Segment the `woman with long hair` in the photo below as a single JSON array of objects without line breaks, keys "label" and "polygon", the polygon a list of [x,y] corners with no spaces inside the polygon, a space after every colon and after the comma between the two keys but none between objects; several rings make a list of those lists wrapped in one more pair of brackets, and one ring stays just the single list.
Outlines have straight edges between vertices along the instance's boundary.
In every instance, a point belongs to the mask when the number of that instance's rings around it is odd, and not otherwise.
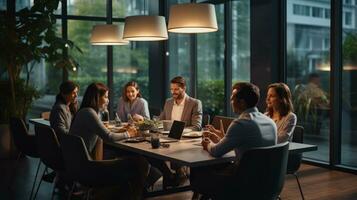
[{"label": "woman with long hair", "polygon": [[77,84],[72,81],[65,81],[60,85],[59,90],[60,90],[56,97],[56,99],[55,103],[52,108],[50,114],[50,119],[49,117],[51,127],[52,127],[57,135],[64,134],[68,134],[71,124],[73,117],[77,111],[78,105],[77,99],[78,95],[79,87]]},{"label": "woman with long hair", "polygon": [[86,145],[87,149],[91,152],[93,151],[98,138],[99,137],[106,141],[111,142],[137,136],[136,128],[128,128],[126,132],[119,133],[115,133],[106,128],[100,119],[99,113],[105,109],[109,102],[108,97],[108,87],[101,83],[91,83],[87,88],[83,97],[82,101],[81,106],[74,119],[71,126],[70,130],[70,134],[78,135],[82,137]]},{"label": "woman with long hair", "polygon": [[[124,139],[137,136],[137,132],[135,128],[128,128],[126,132],[116,133],[112,132],[105,127],[99,116],[100,111],[107,108],[108,102],[108,90],[107,86],[101,83],[92,83],[87,87],[79,110],[73,120],[69,133],[75,135],[82,137],[89,152],[94,153],[97,142],[100,138],[107,142],[113,142]],[[129,185],[131,189],[127,191],[131,196],[135,196],[141,199],[141,193],[144,187],[145,182],[149,167],[146,159],[139,156],[124,156],[120,159],[123,165],[118,165],[118,170],[122,170],[123,172],[122,180],[124,185],[130,183]]]},{"label": "woman with long hair", "polygon": [[128,119],[128,114],[129,114],[136,120],[143,120],[143,118],[150,118],[150,116],[147,102],[141,95],[138,83],[134,81],[129,81],[124,87],[122,92],[122,96],[119,99],[117,109],[117,113],[119,117],[122,121],[126,122],[131,119]]},{"label": "woman with long hair", "polygon": [[276,123],[278,131],[278,144],[286,141],[291,141],[293,132],[297,122],[297,118],[293,111],[292,96],[289,88],[286,84],[282,83],[273,83],[268,86],[268,90],[266,100],[266,104],[267,106],[265,114],[268,116]]}]

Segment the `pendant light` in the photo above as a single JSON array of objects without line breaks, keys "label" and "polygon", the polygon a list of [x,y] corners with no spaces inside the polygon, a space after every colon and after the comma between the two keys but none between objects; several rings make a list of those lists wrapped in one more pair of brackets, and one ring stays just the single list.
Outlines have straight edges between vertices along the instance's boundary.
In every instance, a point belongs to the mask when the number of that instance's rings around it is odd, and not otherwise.
[{"label": "pendant light", "polygon": [[92,30],[91,37],[90,41],[92,45],[128,45],[129,41],[124,40],[122,36],[123,36],[123,27],[119,28],[119,26],[118,25],[108,24],[103,24],[99,25],[95,25]]},{"label": "pendant light", "polygon": [[214,32],[218,30],[217,22],[214,5],[205,3],[185,3],[183,4],[172,5],[170,9],[170,13],[168,27],[168,32],[183,33],[201,33]]},{"label": "pendant light", "polygon": [[125,18],[125,25],[123,37],[125,40],[134,41],[154,41],[167,40],[168,38],[167,30],[166,25],[165,18],[162,16],[150,16],[140,15],[138,16],[129,16]]}]

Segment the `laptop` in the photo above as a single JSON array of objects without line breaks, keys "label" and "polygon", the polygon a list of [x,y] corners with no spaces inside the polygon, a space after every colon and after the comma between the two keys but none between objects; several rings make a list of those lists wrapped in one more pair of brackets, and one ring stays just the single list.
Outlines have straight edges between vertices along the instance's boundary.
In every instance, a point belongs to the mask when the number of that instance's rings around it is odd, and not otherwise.
[{"label": "laptop", "polygon": [[181,121],[177,121],[175,120],[172,125],[169,133],[168,136],[165,136],[160,138],[160,142],[163,143],[176,142],[180,140],[184,129],[185,127],[185,122]]}]

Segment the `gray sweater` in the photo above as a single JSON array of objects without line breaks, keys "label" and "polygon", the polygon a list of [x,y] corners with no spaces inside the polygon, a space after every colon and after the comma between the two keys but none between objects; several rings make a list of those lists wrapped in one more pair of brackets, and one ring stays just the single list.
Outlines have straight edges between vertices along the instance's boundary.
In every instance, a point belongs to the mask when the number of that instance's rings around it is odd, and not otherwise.
[{"label": "gray sweater", "polygon": [[71,124],[72,119],[72,115],[70,111],[68,106],[65,104],[60,102],[56,102],[52,108],[50,113],[50,117],[49,119],[51,127],[52,128],[54,129],[55,133],[59,135],[64,134],[68,134]]},{"label": "gray sweater", "polygon": [[127,122],[128,120],[127,116],[130,114],[133,116],[136,114],[138,114],[146,118],[150,119],[149,109],[148,108],[148,104],[146,100],[142,98],[139,97],[135,99],[135,101],[131,104],[128,102],[124,101],[124,100],[121,96],[118,103],[117,112],[118,114],[120,119],[124,122]]},{"label": "gray sweater", "polygon": [[103,124],[99,117],[98,113],[94,109],[90,108],[83,108],[78,111],[73,121],[70,129],[69,134],[77,135],[83,138],[84,141],[89,152],[92,152],[97,142],[98,136],[102,138],[105,142],[112,142],[128,138],[128,134],[126,132],[122,133],[114,133],[109,131]]}]

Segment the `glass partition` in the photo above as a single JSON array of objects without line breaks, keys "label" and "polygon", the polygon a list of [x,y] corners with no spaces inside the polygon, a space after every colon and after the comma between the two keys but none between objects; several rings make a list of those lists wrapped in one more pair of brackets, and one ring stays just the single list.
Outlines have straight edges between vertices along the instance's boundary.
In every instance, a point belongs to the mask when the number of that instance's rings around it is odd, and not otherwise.
[{"label": "glass partition", "polygon": [[304,142],[318,145],[318,151],[303,154],[305,157],[327,162],[329,161],[329,140],[330,120],[329,116],[330,108],[330,65],[329,61],[330,53],[330,18],[325,16],[330,16],[330,0],[320,1],[309,0],[301,1],[287,1],[287,78],[287,82],[293,94],[294,108],[298,118],[298,124],[303,126],[305,130],[304,135]]}]

